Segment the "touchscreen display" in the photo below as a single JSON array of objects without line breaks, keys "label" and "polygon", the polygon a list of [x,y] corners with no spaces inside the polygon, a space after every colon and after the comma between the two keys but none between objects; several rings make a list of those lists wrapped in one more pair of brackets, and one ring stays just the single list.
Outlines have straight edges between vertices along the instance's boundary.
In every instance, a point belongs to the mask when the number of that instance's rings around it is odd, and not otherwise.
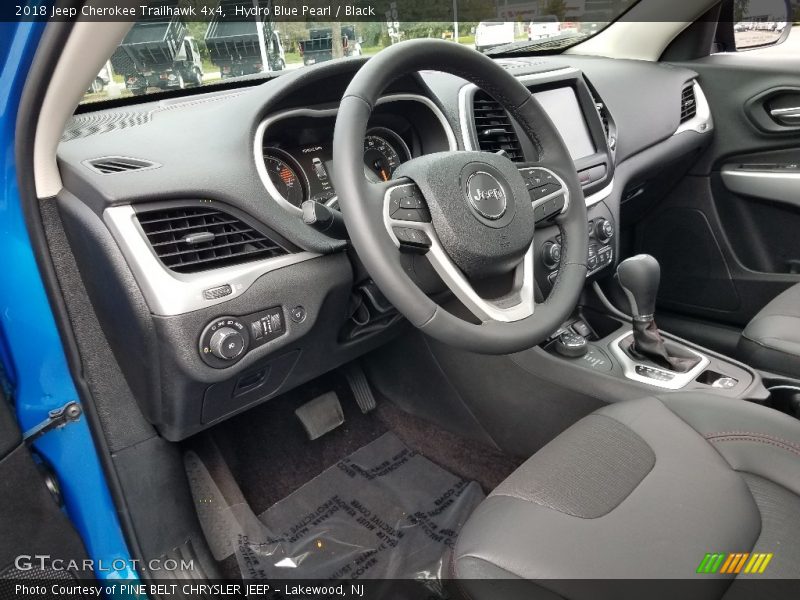
[{"label": "touchscreen display", "polygon": [[554,89],[537,92],[533,94],[540,103],[559,131],[574,161],[595,154],[595,147],[573,88],[567,87]]}]

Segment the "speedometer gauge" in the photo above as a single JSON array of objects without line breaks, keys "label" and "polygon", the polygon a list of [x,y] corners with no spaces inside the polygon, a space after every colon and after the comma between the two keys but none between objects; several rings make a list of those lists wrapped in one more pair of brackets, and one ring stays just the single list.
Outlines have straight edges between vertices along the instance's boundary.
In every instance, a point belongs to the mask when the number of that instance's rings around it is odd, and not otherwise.
[{"label": "speedometer gauge", "polygon": [[410,159],[410,153],[407,146],[401,137],[393,131],[383,128],[373,128],[368,131],[364,141],[364,158],[365,170],[369,178],[378,181],[388,181],[401,163]]},{"label": "speedometer gauge", "polygon": [[279,194],[289,203],[299,208],[305,199],[305,193],[303,184],[299,176],[297,168],[292,165],[288,160],[272,152],[264,155],[265,166],[270,179]]}]

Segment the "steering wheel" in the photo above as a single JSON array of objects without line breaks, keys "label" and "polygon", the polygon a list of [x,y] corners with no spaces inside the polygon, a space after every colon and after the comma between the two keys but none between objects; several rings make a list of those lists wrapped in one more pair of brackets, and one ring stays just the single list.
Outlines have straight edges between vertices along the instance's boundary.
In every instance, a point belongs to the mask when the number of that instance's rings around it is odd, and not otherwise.
[{"label": "steering wheel", "polygon": [[[380,290],[411,323],[430,336],[455,347],[484,354],[508,354],[535,346],[554,332],[574,310],[585,282],[588,244],[586,206],[572,159],[555,126],[528,89],[488,57],[458,44],[440,40],[412,40],[389,47],[365,63],[352,79],[339,106],[333,141],[333,179],[339,194],[339,205],[354,249]],[[468,79],[496,99],[523,128],[539,155],[535,163],[516,164],[504,156],[486,152],[458,151],[428,154],[403,163],[388,182],[375,183],[366,179],[363,164],[363,146],[368,120],[383,90],[398,77],[424,69],[449,73]],[[545,302],[534,302],[534,224],[543,214],[552,215],[561,232],[562,258],[553,288]],[[427,296],[405,272],[398,255],[401,250],[424,253],[443,282],[476,318],[474,323],[456,316]],[[484,298],[476,291],[475,282],[505,278],[511,283],[500,297]],[[542,198],[532,191],[544,181],[553,185],[557,191]]]}]

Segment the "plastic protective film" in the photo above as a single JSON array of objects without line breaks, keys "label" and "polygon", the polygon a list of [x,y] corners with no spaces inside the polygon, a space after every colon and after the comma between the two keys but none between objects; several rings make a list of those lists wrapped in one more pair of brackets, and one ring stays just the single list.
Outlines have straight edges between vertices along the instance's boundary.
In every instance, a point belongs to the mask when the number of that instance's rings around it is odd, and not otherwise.
[{"label": "plastic protective film", "polygon": [[328,580],[333,579],[412,579],[422,582],[436,595],[444,594],[440,581],[448,576],[446,567],[459,530],[484,495],[478,484],[458,478],[407,447],[394,434],[388,433],[350,455],[256,517],[244,501],[229,507],[200,461],[191,453],[187,455],[187,466],[196,496],[203,496],[207,504],[217,506],[213,515],[200,515],[213,553],[219,561],[234,552],[244,579]]}]

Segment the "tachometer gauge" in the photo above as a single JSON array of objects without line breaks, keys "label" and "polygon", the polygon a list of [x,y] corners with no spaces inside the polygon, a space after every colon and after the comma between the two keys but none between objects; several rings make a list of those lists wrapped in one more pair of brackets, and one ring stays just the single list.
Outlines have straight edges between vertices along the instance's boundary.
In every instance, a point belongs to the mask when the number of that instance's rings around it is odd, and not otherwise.
[{"label": "tachometer gauge", "polygon": [[298,173],[299,169],[289,162],[289,160],[278,154],[273,150],[269,150],[264,156],[265,166],[270,179],[279,194],[289,203],[299,208],[305,199],[305,192],[303,183]]},{"label": "tachometer gauge", "polygon": [[368,178],[377,181],[388,181],[401,163],[410,159],[410,153],[407,146],[400,136],[391,130],[383,128],[373,128],[368,131],[364,143],[364,158],[365,170]]}]

